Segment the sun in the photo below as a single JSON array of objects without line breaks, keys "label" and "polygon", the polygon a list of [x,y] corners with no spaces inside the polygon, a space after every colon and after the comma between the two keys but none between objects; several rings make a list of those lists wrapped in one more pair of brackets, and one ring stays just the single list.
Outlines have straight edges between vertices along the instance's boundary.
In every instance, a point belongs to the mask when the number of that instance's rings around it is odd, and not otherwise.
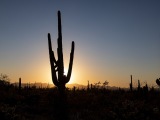
[{"label": "sun", "polygon": [[[71,77],[68,83],[71,84],[72,84],[74,80],[74,75],[72,70],[72,72]],[[68,69],[64,68],[64,75],[67,75]]]},{"label": "sun", "polygon": [[68,72],[66,68],[64,68],[64,75],[67,75],[67,71]]}]

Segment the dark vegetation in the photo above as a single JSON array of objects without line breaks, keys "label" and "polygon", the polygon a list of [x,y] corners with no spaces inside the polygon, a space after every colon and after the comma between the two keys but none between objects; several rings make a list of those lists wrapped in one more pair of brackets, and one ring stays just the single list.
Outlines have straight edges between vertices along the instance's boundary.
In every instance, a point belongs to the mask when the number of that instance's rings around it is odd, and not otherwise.
[{"label": "dark vegetation", "polygon": [[[129,120],[127,119],[134,120],[141,120],[139,119],[148,120],[156,120],[160,118],[160,92],[153,89],[147,91],[135,89],[131,91],[130,90],[126,91],[122,89],[116,90],[109,90],[103,87],[98,88],[92,87],[94,88],[82,89],[81,90],[74,87],[72,90],[66,89],[66,96],[64,101],[61,97],[57,88],[39,88],[31,87],[19,88],[20,86],[16,87],[7,82],[8,83],[0,84],[0,120],[38,120],[54,120],[58,119],[59,120],[63,119],[78,120]],[[7,81],[2,81],[5,82]]]}]

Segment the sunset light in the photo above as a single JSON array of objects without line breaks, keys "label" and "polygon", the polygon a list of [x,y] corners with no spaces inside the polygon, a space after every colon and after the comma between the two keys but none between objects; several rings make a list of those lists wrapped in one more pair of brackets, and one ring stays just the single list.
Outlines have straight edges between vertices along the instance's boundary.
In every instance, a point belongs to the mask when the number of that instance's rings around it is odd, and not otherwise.
[{"label": "sunset light", "polygon": [[82,120],[156,120],[160,119],[160,0],[0,0],[0,91],[0,120],[9,120],[13,119],[20,120]]},{"label": "sunset light", "polygon": [[[160,19],[159,14],[159,2],[148,2],[144,5],[141,3],[131,2],[127,2],[123,5],[120,1],[116,2],[108,1],[99,2],[99,3],[92,1],[93,9],[89,9],[90,2],[75,1],[77,2],[57,2],[57,3],[42,1],[35,3],[37,7],[36,11],[33,4],[28,1],[24,2],[11,2],[3,4],[3,1],[0,8],[1,15],[0,26],[1,24],[0,37],[1,42],[0,45],[0,54],[1,58],[0,63],[0,73],[6,73],[10,78],[12,83],[17,82],[20,76],[22,78],[22,82],[28,82],[32,83],[36,82],[49,83],[53,84],[49,59],[48,48],[47,35],[50,31],[51,36],[52,46],[56,59],[57,59],[57,48],[58,28],[57,11],[60,9],[62,13],[62,26],[63,42],[64,68],[65,66],[64,74],[67,74],[71,49],[72,40],[75,42],[75,50],[72,73],[69,83],[76,83],[86,85],[88,80],[93,84],[100,81],[102,83],[106,80],[108,80],[110,86],[129,87],[129,83],[130,75],[133,74],[133,82],[139,79],[143,82],[146,82],[151,85],[156,85],[155,80],[159,75],[160,67],[159,60],[160,62],[159,45],[160,44],[159,37],[159,23]],[[76,7],[70,7],[66,5],[75,5]],[[9,10],[5,5],[9,6]]]},{"label": "sunset light", "polygon": [[[72,73],[74,72],[72,72],[70,80],[68,83],[69,84],[75,83],[74,82],[74,76],[76,76]],[[64,68],[64,75],[67,75],[68,71],[68,68]]]}]

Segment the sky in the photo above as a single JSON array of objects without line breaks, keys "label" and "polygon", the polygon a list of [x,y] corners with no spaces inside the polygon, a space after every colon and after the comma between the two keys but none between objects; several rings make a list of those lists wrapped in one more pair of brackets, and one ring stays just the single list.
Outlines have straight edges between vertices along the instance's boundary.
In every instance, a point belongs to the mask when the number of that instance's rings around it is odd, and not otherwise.
[{"label": "sky", "polygon": [[160,6],[160,0],[78,0],[11,0],[0,0],[0,73],[6,74],[10,77],[10,82],[17,82],[20,77],[22,78],[22,82],[35,82],[52,83],[49,59],[47,34],[50,33],[52,38],[52,47],[56,54],[58,33],[57,30],[57,11],[60,10],[62,18],[62,26],[63,48],[65,71],[68,69],[71,46],[71,42],[75,41],[75,52],[74,56],[72,76],[69,83],[76,83],[86,85],[88,84],[88,80],[93,84],[100,81],[102,83],[107,80],[110,86],[129,87],[130,79],[131,74],[133,77],[133,85],[136,86],[139,79],[142,85],[146,83],[150,86],[156,86],[155,80],[160,77]]}]

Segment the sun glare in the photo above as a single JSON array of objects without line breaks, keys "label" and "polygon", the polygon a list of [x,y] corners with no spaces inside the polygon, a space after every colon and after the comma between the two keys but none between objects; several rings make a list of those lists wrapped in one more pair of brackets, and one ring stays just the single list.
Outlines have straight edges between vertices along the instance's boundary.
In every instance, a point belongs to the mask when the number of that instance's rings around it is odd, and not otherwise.
[{"label": "sun glare", "polygon": [[[71,77],[68,83],[71,84],[72,84],[74,80],[74,75],[72,70],[72,72]],[[64,68],[64,75],[67,75],[68,69]]]},{"label": "sun glare", "polygon": [[68,72],[66,68],[64,68],[64,75],[67,75],[67,71]]},{"label": "sun glare", "polygon": [[[51,74],[49,70],[46,70],[46,74],[44,75],[44,79],[50,80],[48,82],[52,84],[53,83],[52,80]],[[68,83],[70,84],[74,83],[74,77],[73,70],[71,76],[71,77]],[[64,75],[67,75],[68,71],[68,69],[64,68]]]}]

